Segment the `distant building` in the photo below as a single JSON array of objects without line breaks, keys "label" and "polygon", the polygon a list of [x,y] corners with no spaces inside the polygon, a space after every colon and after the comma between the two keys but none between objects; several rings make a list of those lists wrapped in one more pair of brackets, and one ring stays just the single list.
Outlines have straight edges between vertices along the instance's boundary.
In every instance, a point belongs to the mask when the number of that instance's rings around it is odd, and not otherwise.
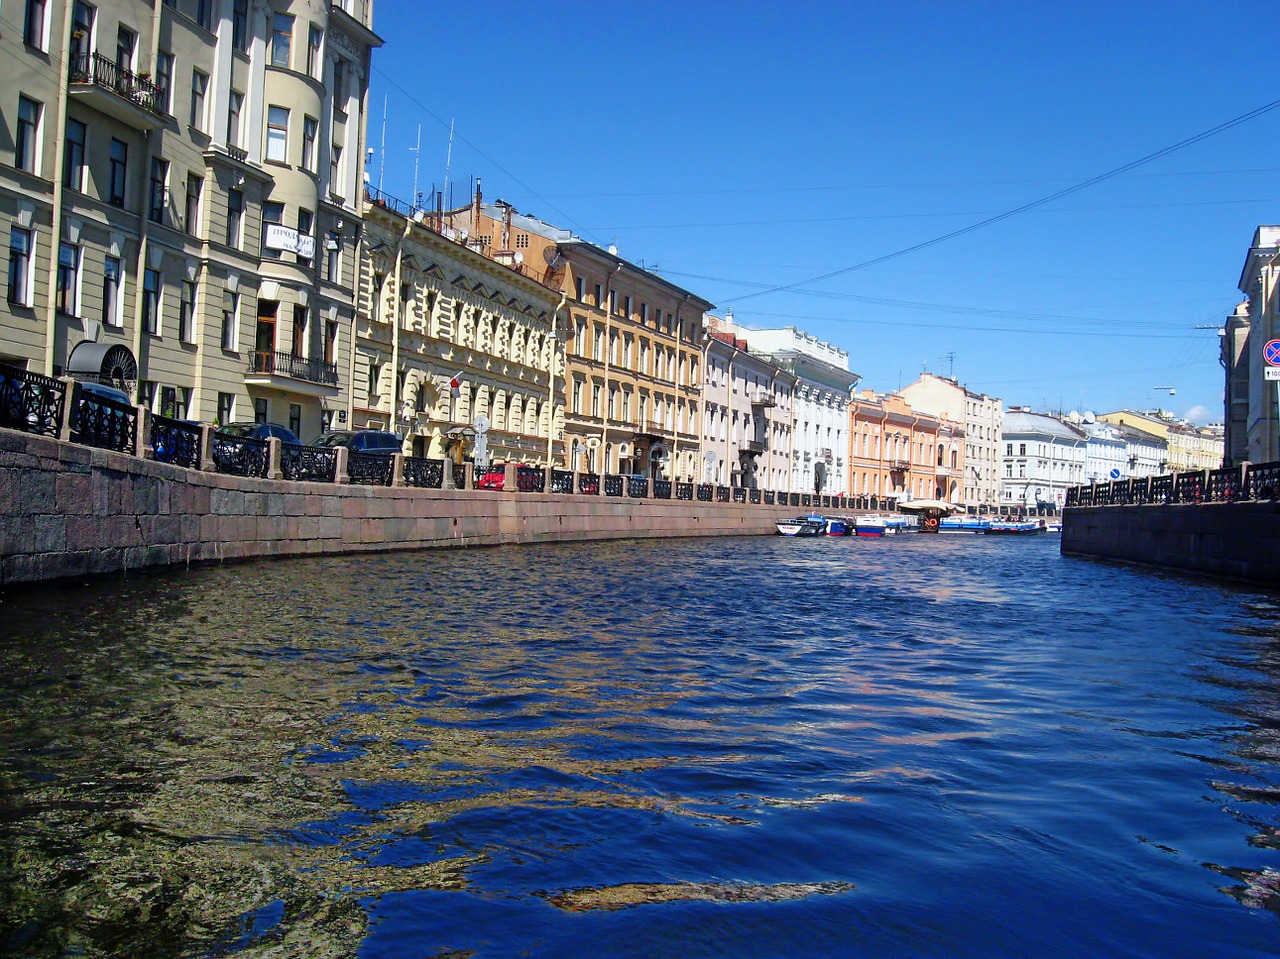
[{"label": "distant building", "polygon": [[1277,320],[1277,280],[1280,276],[1280,226],[1259,226],[1256,230],[1239,279],[1239,289],[1247,299],[1230,319],[1225,330],[1222,348],[1227,380],[1224,410],[1231,455],[1259,463],[1280,460],[1280,422],[1277,411],[1279,382],[1264,379],[1264,371],[1269,365],[1264,355],[1264,348],[1269,341],[1280,338],[1280,324]]},{"label": "distant building", "polygon": [[1176,419],[1170,414],[1163,411],[1144,413],[1128,410],[1121,410],[1102,414],[1098,418],[1103,421],[1126,426],[1143,431],[1162,440],[1167,452],[1161,471],[1174,473],[1219,468],[1223,461],[1223,436],[1221,427],[1199,427]]},{"label": "distant building", "polygon": [[1006,412],[1003,419],[1004,473],[1001,490],[1001,506],[1006,510],[1024,510],[1030,513],[1057,512],[1065,503],[1067,489],[1084,483],[1088,438],[1083,431],[1059,418],[1016,407]]},{"label": "distant building", "polygon": [[973,509],[981,505],[993,505],[1000,500],[1000,442],[1002,434],[1003,403],[1000,399],[969,390],[955,380],[925,372],[916,381],[898,391],[914,409],[929,412],[946,418],[960,427],[965,436],[963,456],[965,465],[962,483],[962,502]]},{"label": "distant building", "polygon": [[850,396],[861,377],[849,371],[849,353],[793,327],[779,329],[742,331],[752,352],[768,356],[774,364],[797,379],[792,434],[792,452],[790,491],[811,492],[833,495],[847,493],[848,415]]},{"label": "distant building", "polygon": [[703,388],[702,469],[699,482],[791,492],[792,421],[797,376],[782,369],[764,355],[751,353],[741,328],[729,318],[708,316]]},{"label": "distant building", "polygon": [[1123,428],[1115,424],[1099,421],[1091,414],[1086,414],[1082,417],[1068,417],[1068,422],[1087,435],[1084,482],[1090,484],[1126,479],[1132,475]]},{"label": "distant building", "polygon": [[878,394],[871,390],[862,390],[853,396],[850,407],[849,491],[856,501],[869,501],[878,507],[882,501],[891,505],[916,499],[941,499],[960,504],[960,480],[964,473],[964,433],[959,425],[936,415],[914,410],[900,394]]}]

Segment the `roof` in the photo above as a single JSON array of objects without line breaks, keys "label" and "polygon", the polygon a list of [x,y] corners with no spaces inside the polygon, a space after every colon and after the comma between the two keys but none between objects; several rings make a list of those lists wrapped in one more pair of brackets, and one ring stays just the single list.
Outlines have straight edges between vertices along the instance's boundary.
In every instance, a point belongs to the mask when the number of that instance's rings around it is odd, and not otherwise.
[{"label": "roof", "polygon": [[1079,443],[1087,440],[1086,434],[1082,431],[1058,418],[1045,414],[1020,411],[1007,411],[1003,418],[1003,435],[1033,434],[1048,436],[1055,440],[1059,439],[1074,443]]}]

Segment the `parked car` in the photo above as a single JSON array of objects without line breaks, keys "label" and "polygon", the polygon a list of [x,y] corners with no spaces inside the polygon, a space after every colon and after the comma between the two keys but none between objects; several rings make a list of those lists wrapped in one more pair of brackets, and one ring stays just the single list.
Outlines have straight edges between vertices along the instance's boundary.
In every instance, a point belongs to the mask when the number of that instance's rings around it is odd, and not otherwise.
[{"label": "parked car", "polygon": [[80,383],[81,394],[88,394],[98,398],[105,398],[132,407],[133,402],[128,393],[115,387],[90,381]]},{"label": "parked car", "polygon": [[373,430],[338,430],[324,433],[312,441],[311,445],[321,447],[345,447],[354,452],[388,455],[402,452],[403,442],[395,433]]},{"label": "parked car", "polygon": [[476,482],[476,488],[481,489],[503,490],[505,486],[505,463],[495,463],[487,467]]},{"label": "parked car", "polygon": [[266,422],[260,423],[246,422],[228,424],[220,427],[217,432],[226,435],[242,438],[265,439],[272,437],[278,437],[284,444],[301,445],[301,441],[293,431],[287,427],[278,424]]}]

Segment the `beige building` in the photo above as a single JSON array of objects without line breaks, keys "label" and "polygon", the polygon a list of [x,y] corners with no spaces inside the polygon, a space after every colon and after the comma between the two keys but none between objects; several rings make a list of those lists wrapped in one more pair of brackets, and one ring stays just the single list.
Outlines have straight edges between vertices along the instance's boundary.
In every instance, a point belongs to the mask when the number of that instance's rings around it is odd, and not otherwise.
[{"label": "beige building", "polygon": [[444,214],[445,226],[475,249],[562,292],[567,299],[567,322],[559,332],[566,344],[564,449],[568,466],[579,470],[692,481],[702,476],[698,466],[703,316],[712,304],[619,256],[614,249],[604,249],[501,203],[484,203],[478,188],[471,206]]},{"label": "beige building", "polygon": [[446,237],[436,219],[380,195],[366,209],[361,247],[361,294],[353,365],[349,420],[355,427],[392,430],[406,439],[406,454],[459,459],[477,456],[487,462],[547,463],[553,456],[563,458],[564,402],[563,357],[554,333],[557,309],[563,319],[566,297],[521,271],[485,256],[452,231]]},{"label": "beige building", "polygon": [[925,372],[915,381],[899,391],[913,409],[930,412],[955,423],[964,434],[963,460],[965,464],[960,502],[969,507],[992,506],[1001,501],[1001,440],[1004,414],[1002,400],[969,390],[955,380]]},{"label": "beige building", "polygon": [[1132,428],[1148,434],[1163,442],[1168,454],[1161,468],[1161,472],[1174,473],[1219,468],[1223,465],[1224,449],[1224,437],[1221,427],[1198,427],[1177,420],[1165,413],[1138,413],[1127,409],[1098,415],[1099,420]]},{"label": "beige building", "polygon": [[1280,458],[1280,381],[1267,380],[1265,371],[1270,364],[1263,352],[1268,342],[1280,338],[1280,295],[1280,225],[1257,227],[1246,257],[1237,286],[1246,298],[1227,322],[1224,332],[1221,357],[1226,373],[1226,388],[1224,398],[1224,422],[1229,433],[1230,460],[1234,465],[1246,461],[1257,463],[1273,462]]},{"label": "beige building", "polygon": [[[309,440],[342,405],[340,372],[349,356],[370,51],[382,42],[371,30],[372,0],[317,5],[295,0],[112,0],[51,3],[5,4],[7,54],[0,63],[10,155],[0,165],[0,229],[9,234],[8,289],[0,321],[0,359],[43,373],[115,380],[154,412],[207,421],[267,419],[287,424]],[[22,33],[9,34],[8,21],[22,24]]]},{"label": "beige building", "polygon": [[960,481],[964,474],[963,445],[964,433],[959,424],[943,417],[914,410],[900,394],[879,394],[872,390],[861,390],[853,396],[850,405],[849,491],[856,504],[892,500],[897,503],[918,499],[939,499],[958,504],[961,496]]}]

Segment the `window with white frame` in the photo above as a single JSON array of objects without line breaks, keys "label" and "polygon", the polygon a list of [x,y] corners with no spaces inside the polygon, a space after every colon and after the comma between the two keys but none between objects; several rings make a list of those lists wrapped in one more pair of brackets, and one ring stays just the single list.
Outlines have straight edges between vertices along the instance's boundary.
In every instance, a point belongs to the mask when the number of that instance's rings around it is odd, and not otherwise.
[{"label": "window with white frame", "polygon": [[43,108],[43,104],[20,94],[18,101],[17,125],[15,135],[15,166],[19,169],[35,174],[40,174],[40,131]]},{"label": "window with white frame", "polygon": [[322,79],[320,72],[323,66],[321,56],[323,33],[321,28],[313,24],[309,26],[308,37],[307,64],[306,71],[308,75],[316,79]]},{"label": "window with white frame", "polygon": [[204,179],[195,173],[188,173],[186,186],[184,230],[191,236],[198,236],[200,232],[200,217]]},{"label": "window with white frame", "polygon": [[179,319],[179,337],[182,342],[189,343],[194,342],[194,321],[196,294],[196,282],[184,279],[181,285]]},{"label": "window with white frame", "polygon": [[7,302],[13,306],[31,307],[33,256],[33,234],[31,230],[12,225],[10,229],[8,272]]},{"label": "window with white frame", "polygon": [[268,119],[266,153],[266,160],[283,163],[287,161],[287,141],[289,117],[289,109],[278,106],[268,106]]},{"label": "window with white frame", "polygon": [[226,135],[228,145],[237,148],[241,146],[242,123],[242,114],[244,99],[244,94],[239,91],[232,90],[229,95],[228,110],[228,121]]},{"label": "window with white frame", "polygon": [[222,349],[230,351],[238,350],[238,325],[240,298],[238,291],[226,290],[224,294],[223,312],[220,341]]},{"label": "window with white frame", "polygon": [[165,51],[157,52],[155,84],[158,94],[158,105],[168,114],[172,114],[172,89],[175,59],[173,54]]},{"label": "window with white frame", "polygon": [[316,172],[316,141],[318,130],[318,122],[314,117],[304,116],[302,150],[302,167],[310,172]]},{"label": "window with white frame", "polygon": [[58,312],[70,316],[79,316],[81,248],[77,245],[63,241],[59,245],[58,263],[56,281],[56,307]]},{"label": "window with white frame", "polygon": [[143,304],[143,321],[146,332],[152,335],[158,336],[162,334],[161,317],[161,275],[158,270],[147,268],[144,273]]},{"label": "window with white frame", "polygon": [[24,41],[27,46],[43,51],[47,51],[48,19],[48,10],[46,0],[26,0],[24,26]]},{"label": "window with white frame", "polygon": [[190,126],[197,131],[206,132],[206,103],[209,80],[209,75],[198,69],[193,69],[192,73],[190,115]]},{"label": "window with white frame", "polygon": [[230,247],[239,249],[242,242],[244,200],[242,191],[233,188],[228,190],[227,199],[227,223],[226,244]]},{"label": "window with white frame", "polygon": [[126,197],[128,154],[128,145],[123,141],[113,138],[110,145],[109,162],[108,192],[107,201],[111,206],[125,207]]},{"label": "window with white frame", "polygon": [[102,314],[104,325],[114,328],[122,328],[124,324],[123,317],[123,286],[122,281],[123,271],[121,258],[109,255],[104,258],[102,289]]},{"label": "window with white frame", "polygon": [[63,182],[65,187],[80,192],[84,190],[87,126],[81,121],[68,117],[67,122],[64,149],[64,161]]},{"label": "window with white frame", "polygon": [[272,65],[286,68],[290,66],[291,45],[294,21],[294,17],[288,14],[277,12],[273,14],[270,59]]},{"label": "window with white frame", "polygon": [[169,170],[169,162],[159,157],[152,157],[149,193],[148,214],[150,221],[164,224],[167,205],[167,189]]}]

